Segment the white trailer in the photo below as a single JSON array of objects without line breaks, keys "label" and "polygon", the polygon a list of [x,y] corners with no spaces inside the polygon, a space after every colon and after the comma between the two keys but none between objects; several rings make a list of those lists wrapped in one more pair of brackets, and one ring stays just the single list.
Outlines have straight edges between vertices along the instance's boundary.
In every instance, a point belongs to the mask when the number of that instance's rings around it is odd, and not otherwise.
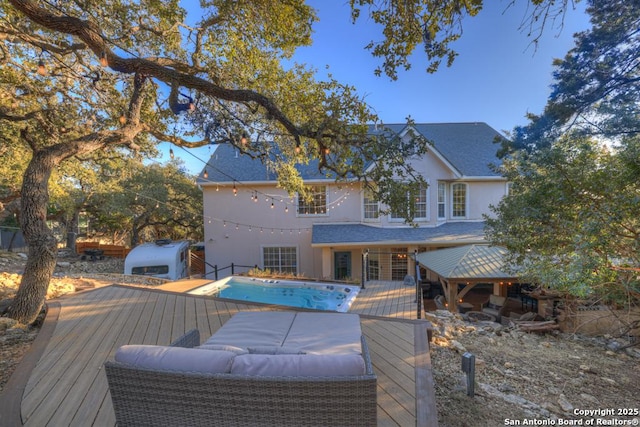
[{"label": "white trailer", "polygon": [[159,240],[154,243],[145,243],[137,246],[131,250],[125,259],[124,273],[132,275],[146,275],[165,279],[176,280],[188,276],[189,272],[190,256],[189,251],[190,243],[187,241],[173,241],[168,240]]}]

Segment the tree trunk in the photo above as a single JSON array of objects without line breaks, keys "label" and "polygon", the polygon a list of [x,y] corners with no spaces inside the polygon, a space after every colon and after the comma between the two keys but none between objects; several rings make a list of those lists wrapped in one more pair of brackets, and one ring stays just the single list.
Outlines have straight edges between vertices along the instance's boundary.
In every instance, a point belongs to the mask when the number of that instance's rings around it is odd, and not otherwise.
[{"label": "tree trunk", "polygon": [[52,156],[42,152],[36,152],[25,171],[22,189],[22,200],[21,225],[28,248],[28,257],[21,283],[15,298],[8,310],[8,316],[24,324],[29,324],[35,321],[43,306],[51,276],[55,268],[57,255],[57,243],[53,234],[46,224],[46,216],[49,199],[48,186],[49,178],[55,162]]},{"label": "tree trunk", "polygon": [[71,220],[66,224],[67,234],[66,247],[74,253],[76,252],[76,245],[77,233],[79,221],[79,215],[78,208],[75,208]]}]

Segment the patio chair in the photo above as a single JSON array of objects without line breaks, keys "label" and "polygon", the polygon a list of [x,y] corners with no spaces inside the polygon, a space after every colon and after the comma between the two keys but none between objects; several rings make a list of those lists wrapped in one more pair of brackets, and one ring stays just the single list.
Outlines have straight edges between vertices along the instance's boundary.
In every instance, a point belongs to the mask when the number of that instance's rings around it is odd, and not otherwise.
[{"label": "patio chair", "polygon": [[491,295],[487,301],[481,305],[481,311],[484,313],[489,314],[495,317],[497,322],[500,322],[503,314],[506,312],[507,299],[508,298],[496,295]]}]

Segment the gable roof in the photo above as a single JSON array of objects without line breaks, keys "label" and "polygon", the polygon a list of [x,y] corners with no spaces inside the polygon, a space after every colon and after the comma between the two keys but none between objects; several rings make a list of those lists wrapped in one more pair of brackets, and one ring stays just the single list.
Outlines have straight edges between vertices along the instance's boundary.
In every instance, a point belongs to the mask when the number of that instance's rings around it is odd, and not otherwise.
[{"label": "gable roof", "polygon": [[417,262],[442,277],[448,279],[480,280],[485,279],[507,279],[514,278],[514,275],[503,271],[504,264],[505,248],[483,244],[468,245],[425,252],[417,254]]},{"label": "gable roof", "polygon": [[[500,164],[496,154],[499,147],[495,144],[496,138],[502,137],[499,133],[485,123],[424,123],[411,125],[414,129],[430,141],[434,145],[429,149],[434,151],[462,176],[473,177],[497,177],[501,176],[490,168],[489,164]],[[199,176],[199,180],[219,183],[230,182],[265,182],[277,180],[274,172],[269,170],[261,161],[240,153],[236,148],[228,144],[222,144],[217,146],[207,164]],[[297,168],[304,181],[331,179],[319,171],[317,161],[313,161],[306,165],[298,164]],[[401,136],[408,128],[406,124],[386,124],[379,126],[370,126],[371,134],[381,133],[383,129],[388,129]],[[203,176],[205,168],[209,176],[206,181]]]},{"label": "gable roof", "polygon": [[485,123],[476,122],[474,123],[448,123],[414,124],[413,128],[423,136],[433,143],[434,148],[454,167],[464,176],[500,176],[490,168],[489,164],[501,164],[496,155],[499,147],[496,143],[497,139],[504,137]]}]

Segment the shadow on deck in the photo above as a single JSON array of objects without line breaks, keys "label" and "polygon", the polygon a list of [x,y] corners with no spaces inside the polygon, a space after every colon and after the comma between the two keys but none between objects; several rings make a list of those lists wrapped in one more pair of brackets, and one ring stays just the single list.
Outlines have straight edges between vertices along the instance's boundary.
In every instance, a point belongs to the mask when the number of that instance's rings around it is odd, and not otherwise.
[{"label": "shadow on deck", "polygon": [[[51,302],[45,324],[30,351],[13,375],[0,396],[0,426],[83,425],[114,426],[115,418],[105,376],[102,369],[105,360],[111,359],[118,346],[131,343],[166,345],[190,329],[199,328],[203,340],[210,336],[236,312],[292,309],[261,304],[242,304],[229,300],[195,296],[161,290],[112,285],[103,288],[82,292]],[[370,349],[374,370],[378,377],[378,426],[437,426],[437,420],[434,389],[427,333],[430,327],[429,322],[400,317],[409,304],[393,301],[384,305],[382,292],[390,299],[399,298],[409,291],[380,285],[376,294],[374,286],[360,296],[359,307],[355,303],[350,312],[361,313],[361,324]],[[386,313],[394,319],[371,313]]]}]

